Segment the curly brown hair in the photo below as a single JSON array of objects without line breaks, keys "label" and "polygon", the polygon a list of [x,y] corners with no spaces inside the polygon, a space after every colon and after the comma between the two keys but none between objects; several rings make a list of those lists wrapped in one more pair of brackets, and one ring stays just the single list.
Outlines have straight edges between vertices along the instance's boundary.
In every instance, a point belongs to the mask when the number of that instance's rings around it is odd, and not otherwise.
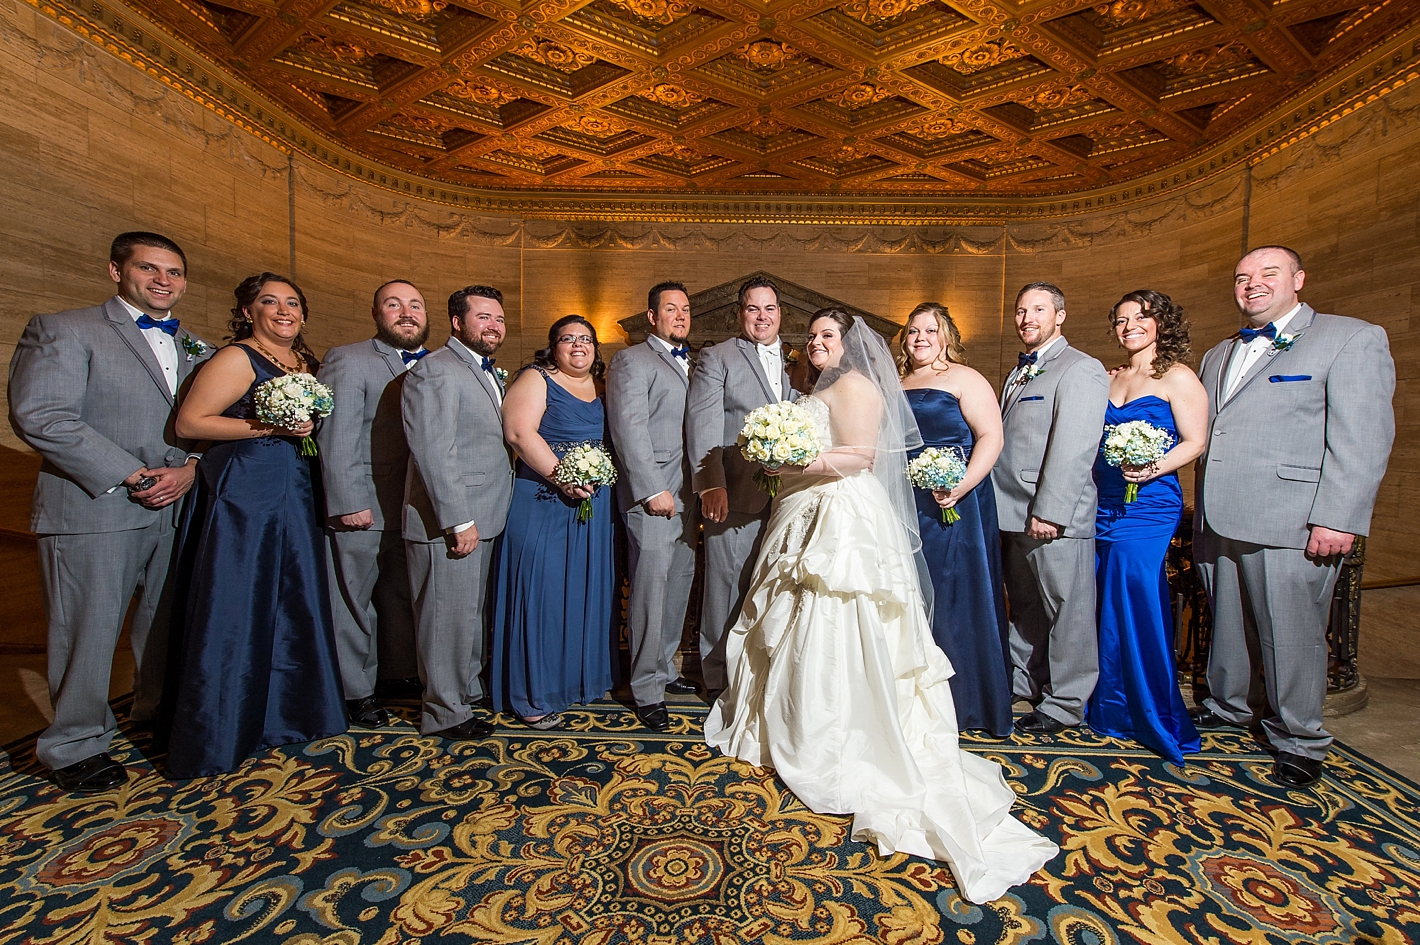
[{"label": "curly brown hair", "polygon": [[[309,310],[305,296],[299,285],[286,276],[268,271],[244,279],[234,290],[236,306],[231,309],[232,317],[229,324],[230,340],[237,342],[252,337],[252,326],[246,310],[256,303],[267,283],[284,283],[294,290],[300,302],[303,318],[309,319]],[[313,372],[319,361],[306,342],[302,331],[297,333],[291,348],[307,365]]]},{"label": "curly brown hair", "polygon": [[1140,306],[1143,313],[1152,318],[1157,326],[1155,355],[1152,362],[1152,377],[1162,378],[1173,365],[1181,363],[1187,364],[1191,351],[1190,326],[1184,315],[1183,308],[1166,294],[1147,288],[1128,292],[1109,310],[1109,328],[1113,335],[1118,308],[1125,303],[1134,302]]},{"label": "curly brown hair", "polygon": [[950,364],[968,365],[965,349],[961,341],[960,332],[950,314],[947,305],[937,302],[924,302],[917,305],[909,315],[897,338],[899,352],[896,361],[900,376],[905,377],[914,370],[912,363],[907,351],[907,333],[916,317],[925,314],[931,314],[937,321],[939,335],[943,344],[942,360]]}]

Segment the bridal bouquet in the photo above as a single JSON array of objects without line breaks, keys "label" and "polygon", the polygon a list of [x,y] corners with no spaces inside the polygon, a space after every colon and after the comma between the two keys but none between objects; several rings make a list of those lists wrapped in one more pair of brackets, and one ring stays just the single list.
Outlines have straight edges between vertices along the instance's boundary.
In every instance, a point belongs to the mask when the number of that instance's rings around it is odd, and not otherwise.
[{"label": "bridal bouquet", "polygon": [[[253,394],[258,420],[288,429],[316,418],[330,415],[334,408],[334,397],[330,388],[316,380],[312,374],[298,373],[274,378],[259,385]],[[315,440],[309,435],[302,439],[300,452],[302,456],[315,456],[317,451]]]},{"label": "bridal bouquet", "polygon": [[[776,469],[785,465],[806,466],[820,454],[820,441],[812,419],[804,408],[790,401],[780,401],[757,408],[749,413],[738,436],[738,444],[745,459],[760,466]],[[755,474],[755,483],[772,497],[776,495],[780,484],[780,476],[767,474],[761,470]]]},{"label": "bridal bouquet", "polygon": [[[1109,465],[1117,467],[1127,466],[1142,467],[1158,463],[1173,445],[1174,437],[1165,430],[1144,421],[1130,421],[1105,427],[1102,449],[1106,461]],[[1125,503],[1132,503],[1137,499],[1139,484],[1131,482],[1126,488]]]},{"label": "bridal bouquet", "polygon": [[[610,455],[602,446],[590,442],[573,448],[563,455],[552,473],[551,480],[558,485],[599,487],[616,483],[617,473]],[[577,519],[579,523],[586,523],[593,517],[592,498],[585,498],[578,506]]]},{"label": "bridal bouquet", "polygon": [[[922,489],[948,491],[957,487],[965,478],[967,471],[967,463],[961,450],[954,447],[941,448],[929,447],[907,464],[907,474],[914,486]],[[943,508],[941,512],[942,522],[952,526],[961,518],[955,508]]]}]

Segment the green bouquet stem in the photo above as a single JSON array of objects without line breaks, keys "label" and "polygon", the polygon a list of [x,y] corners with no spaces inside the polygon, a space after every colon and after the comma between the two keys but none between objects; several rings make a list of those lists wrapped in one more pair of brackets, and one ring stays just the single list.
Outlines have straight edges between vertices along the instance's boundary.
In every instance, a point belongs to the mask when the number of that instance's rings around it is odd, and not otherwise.
[{"label": "green bouquet stem", "polygon": [[757,486],[766,491],[771,498],[776,497],[781,483],[781,477],[769,475],[762,470],[755,472],[754,480]]},{"label": "green bouquet stem", "polygon": [[300,454],[304,457],[313,457],[317,455],[318,451],[316,442],[313,437],[308,435],[302,438],[300,449]]},{"label": "green bouquet stem", "polygon": [[1125,503],[1131,503],[1137,500],[1139,488],[1139,484],[1135,483],[1129,483],[1126,488]]},{"label": "green bouquet stem", "polygon": [[593,507],[591,498],[581,500],[579,504],[577,514],[577,519],[580,524],[584,524],[590,521],[593,516]]},{"label": "green bouquet stem", "polygon": [[941,511],[942,522],[950,526],[953,525],[960,520],[960,516],[954,507],[950,508],[943,508]]}]

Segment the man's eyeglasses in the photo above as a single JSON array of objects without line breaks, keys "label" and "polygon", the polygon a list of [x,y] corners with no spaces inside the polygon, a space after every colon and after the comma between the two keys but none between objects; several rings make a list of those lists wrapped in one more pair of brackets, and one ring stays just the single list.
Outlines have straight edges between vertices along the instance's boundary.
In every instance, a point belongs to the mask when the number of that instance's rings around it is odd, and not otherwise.
[{"label": "man's eyeglasses", "polygon": [[558,338],[556,342],[559,345],[580,345],[586,347],[593,346],[594,342],[593,337],[586,335],[563,335]]}]

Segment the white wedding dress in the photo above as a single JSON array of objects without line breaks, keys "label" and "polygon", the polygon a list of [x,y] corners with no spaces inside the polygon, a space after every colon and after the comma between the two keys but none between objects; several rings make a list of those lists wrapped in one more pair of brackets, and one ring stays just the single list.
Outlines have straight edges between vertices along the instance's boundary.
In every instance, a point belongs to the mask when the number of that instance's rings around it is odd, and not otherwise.
[{"label": "white wedding dress", "polygon": [[[852,839],[875,843],[882,855],[900,851],[948,863],[966,899],[987,903],[1028,878],[1058,852],[1058,847],[1009,815],[1015,797],[998,765],[961,750],[949,680],[954,671],[932,637],[918,585],[912,549],[881,483],[868,469],[848,477],[784,475],[741,615],[727,637],[728,684],[704,723],[707,743],[752,765],[773,767],[787,787],[815,813],[852,813]],[[826,451],[830,446],[828,407],[814,396],[797,401],[811,412]]]}]

